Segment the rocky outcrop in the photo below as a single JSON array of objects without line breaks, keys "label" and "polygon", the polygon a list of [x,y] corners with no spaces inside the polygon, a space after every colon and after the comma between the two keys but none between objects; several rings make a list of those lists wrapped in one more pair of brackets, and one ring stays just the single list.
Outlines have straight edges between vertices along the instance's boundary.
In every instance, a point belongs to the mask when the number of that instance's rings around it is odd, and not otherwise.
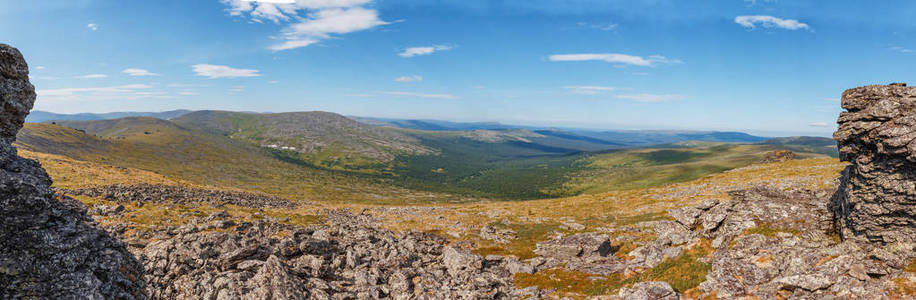
[{"label": "rocky outcrop", "polygon": [[841,160],[852,163],[842,173],[839,186],[831,203],[831,209],[844,237],[883,243],[904,242],[916,242],[916,89],[902,84],[874,85],[850,89],[843,93],[842,106],[846,111],[841,113],[838,119],[839,127],[834,136],[838,143]]},{"label": "rocky outcrop", "polygon": [[50,188],[51,180],[37,162],[19,157],[11,145],[36,97],[33,86],[28,82],[28,68],[19,50],[0,43],[0,298],[101,299],[119,298],[124,299],[145,298],[142,279],[142,266],[126,249],[123,244],[92,224],[81,203],[63,196],[56,196]]},{"label": "rocky outcrop", "polygon": [[151,243],[141,251],[147,270],[148,290],[151,297],[166,299],[198,298],[207,299],[233,299],[250,297],[256,299],[481,299],[509,298],[520,293],[511,288],[511,275],[518,261],[498,256],[481,257],[468,251],[448,246],[445,238],[429,233],[410,232],[398,234],[379,228],[369,215],[355,215],[342,211],[328,211],[327,215],[329,226],[300,227],[269,222],[241,223],[225,230],[211,231],[212,226],[184,227],[184,231],[170,238]]},{"label": "rocky outcrop", "polygon": [[[703,223],[702,228],[696,228],[693,234],[710,240],[714,250],[709,256],[701,259],[710,265],[705,281],[699,286],[700,290],[724,298],[732,298],[750,296],[762,299],[819,299],[835,297],[844,298],[879,299],[884,297],[894,285],[893,280],[907,275],[902,270],[916,254],[912,245],[888,249],[850,240],[840,241],[831,235],[832,221],[826,206],[829,194],[825,192],[799,191],[789,192],[767,187],[732,192],[732,201],[708,201],[696,207],[672,210],[673,215],[677,215],[679,224]],[[660,239],[665,236],[656,229]]]},{"label": "rocky outcrop", "polygon": [[214,190],[181,186],[177,186],[141,183],[132,185],[118,184],[70,190],[66,190],[66,194],[89,196],[122,203],[126,202],[143,203],[150,202],[155,203],[188,204],[208,204],[216,206],[227,204],[256,208],[288,208],[295,207],[296,203],[286,199],[276,197],[236,191]]}]

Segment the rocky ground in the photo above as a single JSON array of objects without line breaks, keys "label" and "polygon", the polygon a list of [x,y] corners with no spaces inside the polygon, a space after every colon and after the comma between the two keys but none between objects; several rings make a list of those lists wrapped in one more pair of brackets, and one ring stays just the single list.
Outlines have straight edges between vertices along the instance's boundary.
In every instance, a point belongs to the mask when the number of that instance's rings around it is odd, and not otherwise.
[{"label": "rocky ground", "polygon": [[235,191],[216,190],[179,186],[140,183],[131,185],[118,184],[61,191],[71,195],[81,195],[118,202],[133,202],[141,205],[148,202],[159,203],[188,204],[207,204],[219,206],[229,204],[257,208],[291,208],[305,203],[294,203],[290,200],[259,194]]}]

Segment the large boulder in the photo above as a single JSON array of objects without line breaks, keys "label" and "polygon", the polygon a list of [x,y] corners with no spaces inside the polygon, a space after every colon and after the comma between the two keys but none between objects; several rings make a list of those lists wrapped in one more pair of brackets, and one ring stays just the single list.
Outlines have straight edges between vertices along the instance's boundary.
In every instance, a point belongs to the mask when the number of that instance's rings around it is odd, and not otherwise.
[{"label": "large boulder", "polygon": [[34,87],[28,82],[28,67],[19,50],[0,43],[0,298],[7,299],[35,298],[44,299],[128,299],[145,298],[142,279],[142,265],[128,252],[123,244],[104,231],[94,227],[85,213],[85,207],[75,200],[55,194],[50,188],[51,179],[37,162],[19,157],[11,144],[35,100]]},{"label": "large boulder", "polygon": [[846,111],[841,113],[838,119],[839,129],[833,134],[838,143],[841,160],[852,163],[842,172],[841,182],[829,206],[835,215],[835,221],[844,237],[883,243],[916,241],[916,88],[907,87],[905,83],[859,87],[845,91],[842,97],[842,106]]}]

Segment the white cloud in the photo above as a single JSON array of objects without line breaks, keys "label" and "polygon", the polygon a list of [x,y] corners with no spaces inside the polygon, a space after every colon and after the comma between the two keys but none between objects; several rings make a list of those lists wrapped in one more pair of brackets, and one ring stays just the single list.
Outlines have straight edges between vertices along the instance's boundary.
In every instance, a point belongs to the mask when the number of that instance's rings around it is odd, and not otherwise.
[{"label": "white cloud", "polygon": [[624,65],[647,66],[655,66],[661,64],[675,64],[682,63],[682,61],[675,59],[671,59],[658,55],[654,55],[646,57],[635,56],[631,55],[614,53],[585,53],[583,54],[559,54],[551,55],[547,58],[551,61],[559,62],[568,61],[601,61]]},{"label": "white cloud", "polygon": [[272,84],[276,84],[280,82],[277,80],[270,80],[272,81],[268,81],[268,83]]},{"label": "white cloud", "polygon": [[253,22],[271,21],[278,24],[290,22],[282,31],[282,42],[268,47],[275,51],[292,49],[309,46],[322,40],[331,38],[335,35],[345,34],[369,29],[390,23],[380,19],[377,10],[363,7],[372,0],[221,0],[224,4],[229,5],[229,14],[235,16],[243,16],[247,14]]},{"label": "white cloud", "polygon": [[433,54],[435,52],[440,51],[444,51],[452,49],[454,47],[443,45],[432,45],[434,46],[415,47],[405,48],[402,52],[397,55],[407,58],[416,56]]},{"label": "white cloud", "polygon": [[616,95],[615,97],[619,99],[629,100],[638,102],[642,102],[653,103],[660,102],[677,101],[686,99],[686,96],[678,94],[652,94],[644,93],[642,94],[632,94]]},{"label": "white cloud", "polygon": [[178,95],[186,96],[190,96],[201,95],[198,92],[190,91],[182,91],[178,92]]},{"label": "white cloud", "polygon": [[258,70],[250,69],[238,69],[222,65],[200,64],[192,65],[193,70],[197,76],[207,77],[212,79],[217,78],[227,78],[250,77],[256,77],[260,75]]},{"label": "white cloud", "polygon": [[461,99],[458,96],[449,94],[430,94],[410,92],[396,91],[390,91],[386,92],[382,92],[382,94],[390,95],[394,96],[411,97],[423,98],[438,99]]},{"label": "white cloud", "polygon": [[410,76],[403,76],[395,78],[394,80],[398,82],[412,82],[421,81],[423,80],[422,76],[417,75],[414,75]]},{"label": "white cloud", "polygon": [[99,28],[99,26],[97,24],[93,23],[89,23],[88,25],[87,23],[87,28],[88,28],[93,31],[97,31]]},{"label": "white cloud", "polygon": [[597,86],[565,86],[564,89],[567,89],[576,94],[593,95],[616,90],[617,89],[613,87]]},{"label": "white cloud", "polygon": [[577,25],[584,28],[593,29],[604,31],[614,31],[618,26],[618,24],[612,23],[608,23],[600,24],[596,23],[578,22]]},{"label": "white cloud", "polygon": [[244,92],[245,90],[245,86],[234,86],[226,90],[232,93],[237,93]]},{"label": "white cloud", "polygon": [[130,84],[117,86],[103,87],[75,88],[45,89],[37,91],[38,98],[42,101],[81,101],[112,100],[131,100],[149,98],[169,98],[166,92],[150,90],[155,87],[147,84]]},{"label": "white cloud", "polygon": [[802,29],[814,32],[808,24],[802,23],[797,20],[791,19],[784,19],[776,17],[764,15],[752,15],[750,16],[739,16],[735,17],[734,22],[748,29],[754,29],[758,25],[767,28],[780,28],[790,30],[795,30]]},{"label": "white cloud", "polygon": [[914,51],[914,50],[898,46],[893,46],[895,47],[891,47],[888,49],[897,52],[906,54],[913,53]]},{"label": "white cloud", "polygon": [[831,124],[824,122],[812,122],[814,123],[810,123],[809,126],[814,127],[830,127],[831,125]]},{"label": "white cloud", "polygon": [[149,72],[148,70],[136,68],[127,68],[122,71],[122,72],[131,76],[157,76],[160,74]]},{"label": "white cloud", "polygon": [[35,69],[38,70],[42,70],[46,68],[43,66],[36,66]]},{"label": "white cloud", "polygon": [[88,75],[77,76],[74,78],[83,79],[93,79],[104,78],[108,77],[107,75],[103,74],[86,74]]}]

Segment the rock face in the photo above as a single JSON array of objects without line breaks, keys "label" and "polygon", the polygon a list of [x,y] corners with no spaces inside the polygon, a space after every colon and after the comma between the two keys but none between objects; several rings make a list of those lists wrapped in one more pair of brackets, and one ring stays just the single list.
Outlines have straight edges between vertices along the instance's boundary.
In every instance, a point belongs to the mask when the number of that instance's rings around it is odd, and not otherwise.
[{"label": "rock face", "polygon": [[916,89],[902,84],[875,85],[849,89],[842,94],[842,107],[847,111],[841,113],[838,119],[839,129],[833,134],[838,143],[841,160],[852,163],[842,173],[841,181],[830,205],[844,237],[883,243],[916,242]]},{"label": "rock face", "polygon": [[0,298],[72,298],[101,299],[119,298],[126,299],[143,298],[142,266],[126,249],[122,243],[91,224],[83,205],[69,198],[55,195],[50,188],[51,180],[37,162],[19,157],[11,145],[36,97],[33,86],[28,82],[28,68],[19,50],[0,43]]}]

